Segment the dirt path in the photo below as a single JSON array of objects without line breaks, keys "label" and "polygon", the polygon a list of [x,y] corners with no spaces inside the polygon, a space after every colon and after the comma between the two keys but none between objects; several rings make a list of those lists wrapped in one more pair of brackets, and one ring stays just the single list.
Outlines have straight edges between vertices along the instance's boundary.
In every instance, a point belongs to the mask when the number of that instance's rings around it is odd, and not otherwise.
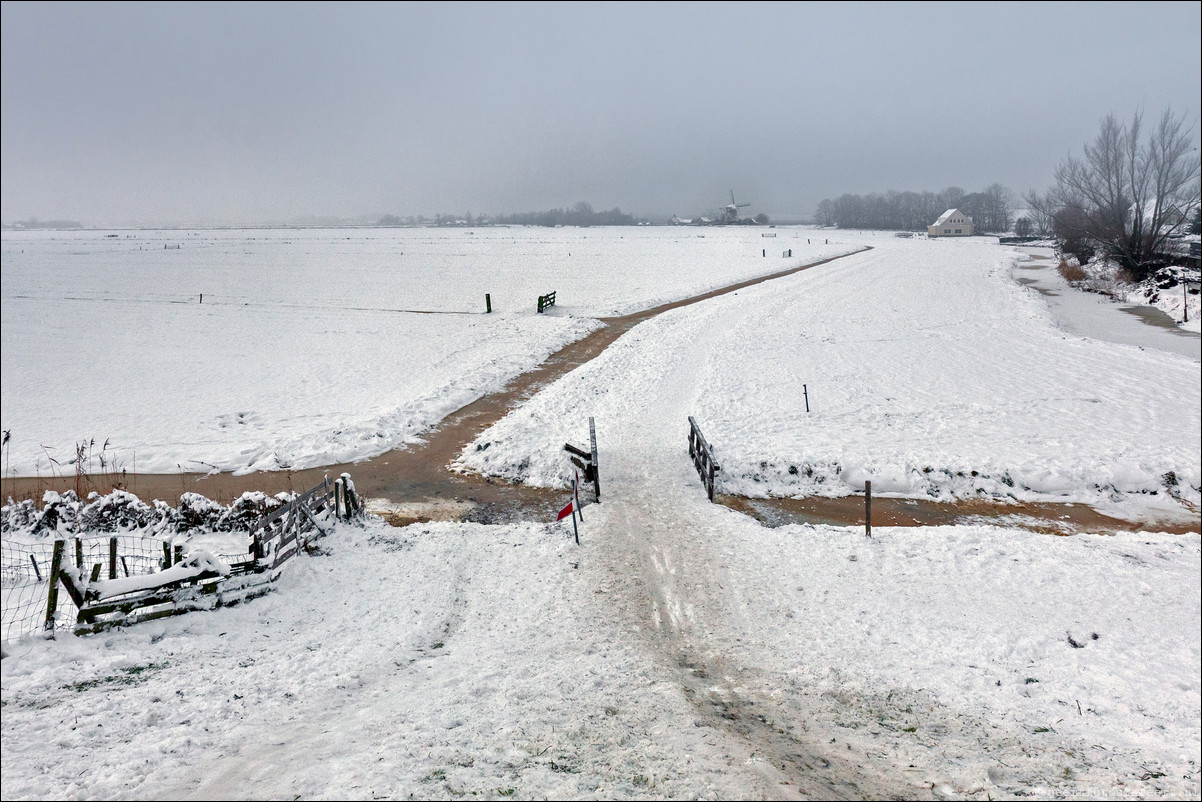
[{"label": "dirt path", "polygon": [[[81,497],[92,491],[128,490],[142,498],[176,499],[184,492],[196,492],[227,504],[246,491],[282,492],[306,489],[326,477],[350,472],[360,493],[369,499],[370,509],[398,525],[427,520],[461,520],[485,523],[507,523],[528,520],[551,520],[563,502],[563,492],[450,472],[446,468],[478,435],[544,387],[591,360],[635,326],[662,313],[835,261],[871,248],[867,248],[783,270],[628,315],[600,319],[604,326],[552,354],[538,367],[514,378],[500,391],[481,398],[451,414],[426,434],[425,442],[367,460],[298,471],[260,472],[238,476],[228,473],[129,474],[75,477],[4,477],[0,497],[41,499],[44,491],[74,489]],[[951,503],[919,499],[876,498],[873,503],[873,523],[878,526],[918,526],[990,522],[1050,533],[1138,531],[1199,532],[1198,511],[1182,509],[1182,515],[1134,522],[1115,519],[1082,504],[1016,504],[982,499]],[[863,498],[754,499],[720,495],[718,501],[769,526],[797,523],[855,526],[864,522]]]},{"label": "dirt path", "polygon": [[350,473],[359,492],[376,503],[376,509],[397,524],[420,520],[452,519],[494,523],[545,519],[562,505],[562,492],[519,486],[450,472],[445,469],[476,436],[541,389],[593,358],[634,326],[662,313],[815,267],[872,248],[866,247],[846,254],[800,265],[628,315],[601,319],[603,327],[557,351],[535,369],[517,376],[499,392],[487,395],[451,414],[430,431],[420,445],[391,451],[372,459],[298,471],[261,472],[237,476],[230,473],[127,474],[77,477],[6,477],[0,484],[0,497],[41,499],[45,491],[74,489],[81,497],[92,491],[104,493],[122,488],[144,499],[175,500],[184,492],[195,492],[226,504],[247,491],[279,492],[307,489],[326,476]]}]

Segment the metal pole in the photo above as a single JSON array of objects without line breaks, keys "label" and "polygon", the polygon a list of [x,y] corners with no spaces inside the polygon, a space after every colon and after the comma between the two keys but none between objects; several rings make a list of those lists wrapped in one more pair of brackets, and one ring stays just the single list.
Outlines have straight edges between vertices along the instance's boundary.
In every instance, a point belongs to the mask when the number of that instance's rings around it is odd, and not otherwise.
[{"label": "metal pole", "polygon": [[[572,518],[575,541],[578,546],[580,542],[576,517],[576,504],[573,504],[572,513]],[[575,480],[573,480],[573,495],[575,498]]]}]

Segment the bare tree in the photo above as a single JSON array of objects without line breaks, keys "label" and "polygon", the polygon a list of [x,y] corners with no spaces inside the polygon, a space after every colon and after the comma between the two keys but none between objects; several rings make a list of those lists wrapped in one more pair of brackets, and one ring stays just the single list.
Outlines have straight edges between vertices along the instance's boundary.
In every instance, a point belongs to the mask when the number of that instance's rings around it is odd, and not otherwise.
[{"label": "bare tree", "polygon": [[1031,192],[1026,199],[1030,206],[1053,220],[1059,237],[1075,240],[1111,258],[1130,271],[1137,280],[1145,277],[1163,261],[1165,240],[1184,232],[1199,206],[1199,159],[1192,138],[1192,129],[1167,109],[1147,137],[1143,136],[1141,115],[1137,113],[1127,127],[1121,124],[1112,113],[1103,119],[1096,140],[1085,146],[1083,158],[1068,157],[1055,169],[1055,183],[1044,196]]}]

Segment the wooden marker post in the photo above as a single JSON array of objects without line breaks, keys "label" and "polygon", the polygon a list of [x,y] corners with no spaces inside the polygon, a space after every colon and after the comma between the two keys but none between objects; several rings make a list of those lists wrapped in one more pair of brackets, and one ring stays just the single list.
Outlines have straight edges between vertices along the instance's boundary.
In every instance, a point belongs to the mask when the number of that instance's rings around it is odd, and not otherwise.
[{"label": "wooden marker post", "polygon": [[491,313],[492,311],[491,301],[490,294],[486,293],[485,297],[486,299],[486,313]]},{"label": "wooden marker post", "polygon": [[803,383],[803,395],[805,402],[805,407],[807,414],[810,411],[808,401],[808,394],[807,385]]},{"label": "wooden marker post", "polygon": [[597,504],[600,502],[599,467],[599,463],[594,418],[589,417],[590,439],[592,461],[593,481],[596,499]]},{"label": "wooden marker post", "polygon": [[865,481],[865,528],[866,536],[871,537],[871,481]]}]

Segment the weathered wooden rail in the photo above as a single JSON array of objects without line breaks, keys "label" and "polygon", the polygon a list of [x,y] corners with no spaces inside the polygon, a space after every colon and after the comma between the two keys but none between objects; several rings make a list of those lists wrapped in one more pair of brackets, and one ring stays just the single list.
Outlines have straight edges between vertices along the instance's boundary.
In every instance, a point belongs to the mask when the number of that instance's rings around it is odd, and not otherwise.
[{"label": "weathered wooden rail", "polygon": [[552,291],[546,294],[538,296],[537,309],[538,313],[542,313],[548,308],[555,305],[556,301],[556,291]]},{"label": "weathered wooden rail", "polygon": [[715,491],[715,473],[721,469],[714,458],[712,448],[703,436],[697,423],[693,417],[689,415],[688,420],[690,425],[689,438],[689,454],[706,490],[709,500],[713,502]]},{"label": "weathered wooden rail", "polygon": [[[333,482],[328,478],[258,520],[251,528],[248,559],[226,563],[201,549],[185,556],[181,545],[163,544],[162,570],[131,576],[124,559],[117,556],[117,538],[110,539],[107,580],[101,580],[102,563],[96,563],[88,576],[79,539],[75,540],[75,562],[70,560],[65,539],[56,540],[51,564],[45,628],[54,631],[58,609],[58,586],[60,582],[78,609],[74,632],[80,634],[205,609],[231,605],[268,592],[286,562],[318,538],[330,532],[334,520],[361,517],[363,508],[348,474],[344,474]],[[117,564],[125,567],[125,577],[118,577]]]}]

